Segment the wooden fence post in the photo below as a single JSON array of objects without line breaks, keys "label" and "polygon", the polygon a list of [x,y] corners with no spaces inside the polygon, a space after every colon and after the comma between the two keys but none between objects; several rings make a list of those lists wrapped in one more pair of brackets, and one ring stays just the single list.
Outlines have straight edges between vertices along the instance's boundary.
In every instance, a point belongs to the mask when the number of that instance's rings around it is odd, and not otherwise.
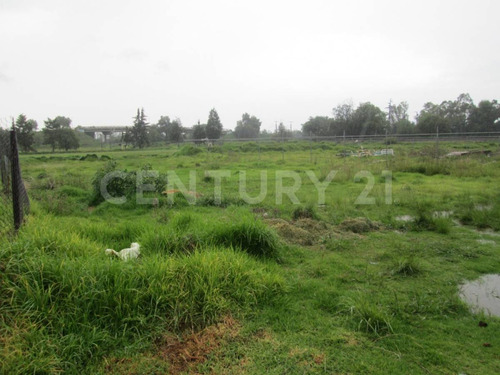
[{"label": "wooden fence post", "polygon": [[10,130],[11,156],[11,166],[12,174],[11,172],[12,190],[14,222],[15,231],[19,230],[22,223],[22,209],[20,193],[20,185],[23,181],[20,181],[19,163],[19,159],[17,143],[17,139],[15,130]]}]

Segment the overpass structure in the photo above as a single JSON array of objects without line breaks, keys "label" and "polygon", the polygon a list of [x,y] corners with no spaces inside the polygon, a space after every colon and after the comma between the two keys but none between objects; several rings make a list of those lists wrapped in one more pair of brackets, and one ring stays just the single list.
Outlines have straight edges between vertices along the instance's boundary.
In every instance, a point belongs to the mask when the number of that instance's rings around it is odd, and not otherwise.
[{"label": "overpass structure", "polygon": [[114,133],[122,133],[122,134],[127,130],[125,129],[130,128],[130,126],[79,126],[78,129],[87,135],[92,136],[90,137],[95,138],[96,133],[100,133],[103,135],[105,144],[107,141],[109,136]]}]

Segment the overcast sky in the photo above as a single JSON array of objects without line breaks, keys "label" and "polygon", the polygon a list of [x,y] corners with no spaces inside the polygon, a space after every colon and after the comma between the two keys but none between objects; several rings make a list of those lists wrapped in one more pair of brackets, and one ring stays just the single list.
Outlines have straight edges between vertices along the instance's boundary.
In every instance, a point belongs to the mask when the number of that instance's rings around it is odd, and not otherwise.
[{"label": "overcast sky", "polygon": [[370,101],[384,109],[391,98],[393,102],[408,101],[412,117],[426,101],[441,102],[468,91],[476,103],[483,99],[500,99],[500,1],[494,0],[411,0],[328,0],[289,1],[233,0],[140,0],[0,0],[0,123],[6,123],[8,118],[24,113],[42,125],[45,118],[60,115],[71,117],[74,125],[130,125],[138,107],[143,107],[150,122],[156,122],[161,115],[180,118],[185,126],[206,121],[210,108],[216,108],[225,128],[233,128],[243,112],[247,112],[261,119],[265,129],[273,130],[275,121],[292,122],[295,130],[311,116],[330,115],[333,107],[350,99],[355,103]]}]

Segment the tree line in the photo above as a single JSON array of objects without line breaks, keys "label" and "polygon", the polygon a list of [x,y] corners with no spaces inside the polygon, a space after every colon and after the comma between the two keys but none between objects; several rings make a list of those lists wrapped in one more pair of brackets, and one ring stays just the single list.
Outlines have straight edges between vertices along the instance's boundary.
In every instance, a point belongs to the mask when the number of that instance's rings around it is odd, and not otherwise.
[{"label": "tree line", "polygon": [[[15,130],[18,143],[20,150],[24,152],[36,151],[35,146],[40,144],[49,145],[53,153],[57,149],[65,150],[78,149],[80,145],[76,132],[71,127],[71,119],[63,116],[58,116],[52,119],[44,120],[45,126],[41,131],[37,131],[38,127],[37,121],[30,119],[24,114],[20,114],[15,121],[13,120],[12,126]],[[0,129],[3,133],[8,130]]]},{"label": "tree line", "polygon": [[475,105],[469,94],[462,94],[455,100],[444,101],[440,104],[435,104],[431,102],[427,102],[416,116],[415,121],[410,120],[408,112],[409,107],[407,101],[394,105],[391,101],[385,111],[371,103],[361,103],[356,109],[352,103],[345,103],[333,108],[332,117],[324,116],[310,117],[308,121],[302,125],[302,133],[306,136],[340,136],[347,135],[351,136],[364,135],[431,133],[500,132],[500,104],[495,100],[484,100]]},{"label": "tree line", "polygon": [[[460,94],[456,100],[450,100],[437,104],[431,102],[425,103],[421,111],[416,114],[414,121],[410,120],[408,103],[403,101],[397,104],[390,102],[385,111],[370,102],[362,103],[356,107],[349,102],[338,105],[332,111],[332,116],[319,116],[311,117],[302,126],[302,131],[292,134],[300,136],[349,136],[368,135],[430,133],[500,132],[500,104],[495,100],[482,100],[476,106],[469,94]],[[198,123],[191,127],[184,127],[179,118],[172,119],[168,116],[161,116],[157,123],[149,124],[143,108],[138,110],[132,124],[122,136],[120,144],[141,148],[160,143],[177,143],[190,139],[200,142],[219,139],[224,135],[223,126],[217,111],[213,108],[209,113],[206,123]],[[40,133],[36,121],[21,113],[14,123],[20,148],[23,152],[34,151],[36,144],[49,145],[53,152],[57,149],[66,150],[76,149],[80,146],[79,135],[71,126],[71,118],[59,116],[45,120],[45,126]],[[230,131],[225,136],[240,139],[249,139],[263,137],[290,138],[292,133],[283,123],[277,124],[273,134],[261,129],[262,121],[255,116],[244,112],[241,119],[237,121],[234,131]]]}]

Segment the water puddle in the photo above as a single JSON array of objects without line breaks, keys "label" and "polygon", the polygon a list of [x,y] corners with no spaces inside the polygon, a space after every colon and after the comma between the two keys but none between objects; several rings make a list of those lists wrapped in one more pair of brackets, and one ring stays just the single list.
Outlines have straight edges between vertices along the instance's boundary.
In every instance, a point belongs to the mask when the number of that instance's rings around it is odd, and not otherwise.
[{"label": "water puddle", "polygon": [[484,235],[494,237],[500,237],[500,232],[496,232],[492,229],[476,229],[476,228],[465,225],[464,225],[457,220],[452,220],[452,221],[455,225],[459,227],[478,234],[480,235]]},{"label": "water puddle", "polygon": [[433,213],[433,217],[436,218],[450,218],[453,214],[455,212],[451,211],[436,211]]},{"label": "water puddle", "polygon": [[410,215],[401,215],[403,216],[399,216],[395,217],[395,220],[403,222],[410,222],[414,221],[414,217]]},{"label": "water puddle", "polygon": [[469,305],[473,313],[478,313],[483,312],[488,315],[499,316],[500,318],[500,274],[492,274],[483,276],[477,280],[467,282],[461,286],[459,294],[461,299]]},{"label": "water puddle", "polygon": [[493,205],[489,204],[489,205],[478,204],[474,206],[474,209],[478,211],[489,211],[493,210]]}]

